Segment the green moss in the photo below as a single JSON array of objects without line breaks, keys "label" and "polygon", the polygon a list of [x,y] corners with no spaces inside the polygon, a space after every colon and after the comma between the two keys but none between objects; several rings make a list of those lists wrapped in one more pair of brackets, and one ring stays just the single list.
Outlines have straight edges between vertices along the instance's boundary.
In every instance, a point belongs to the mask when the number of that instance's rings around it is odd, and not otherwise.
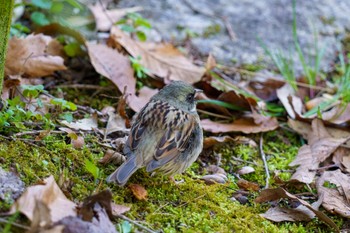
[{"label": "green moss", "polygon": [[[91,136],[84,138],[89,146],[79,150],[66,143],[66,138],[59,136],[50,136],[42,141],[45,147],[34,147],[20,141],[14,141],[0,140],[0,156],[5,162],[1,165],[4,169],[16,168],[21,178],[28,186],[34,184],[41,179],[53,174],[57,180],[61,175],[73,183],[67,192],[71,194],[69,198],[77,202],[82,200],[89,195],[107,188],[112,190],[115,203],[131,206],[131,210],[126,215],[130,218],[136,220],[153,229],[168,232],[230,232],[234,231],[241,232],[328,232],[328,228],[316,219],[308,223],[284,223],[276,224],[262,218],[259,214],[264,212],[269,208],[268,204],[257,204],[253,202],[258,193],[251,193],[248,204],[244,205],[232,200],[233,193],[237,190],[236,179],[233,173],[241,167],[248,165],[252,166],[256,169],[255,173],[242,176],[246,179],[264,186],[265,174],[258,148],[245,145],[226,145],[215,149],[216,153],[221,153],[223,166],[228,173],[229,182],[224,185],[205,185],[199,178],[203,170],[197,162],[183,175],[179,175],[175,178],[179,180],[184,179],[183,183],[176,185],[161,175],[152,176],[143,169],[136,172],[131,178],[129,183],[137,183],[145,187],[148,192],[148,198],[145,202],[136,200],[129,189],[104,182],[106,176],[116,169],[114,164],[102,165],[96,163],[102,155],[101,148],[93,143],[95,139]],[[288,164],[296,154],[299,146],[297,138],[283,131],[278,131],[265,134],[264,147],[270,169],[289,169]],[[99,178],[96,182],[90,173],[85,169],[84,162],[85,158],[95,162],[101,172]],[[232,156],[255,163],[254,165],[235,160]],[[335,218],[338,224],[342,224],[341,218]],[[288,141],[291,145],[281,143]]]}]

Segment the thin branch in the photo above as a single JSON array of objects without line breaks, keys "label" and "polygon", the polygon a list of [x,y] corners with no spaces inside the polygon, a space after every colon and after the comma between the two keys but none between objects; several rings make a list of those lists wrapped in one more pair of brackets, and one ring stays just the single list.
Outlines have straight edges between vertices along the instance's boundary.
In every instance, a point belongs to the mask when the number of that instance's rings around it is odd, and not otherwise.
[{"label": "thin branch", "polygon": [[133,224],[145,231],[151,233],[157,233],[157,232],[150,229],[131,219],[127,217],[126,216],[121,214],[117,214],[116,216]]},{"label": "thin branch", "polygon": [[71,88],[82,89],[103,90],[111,90],[115,88],[115,87],[112,86],[104,87],[98,85],[82,84],[64,84],[56,86],[56,88]]},{"label": "thin branch", "polygon": [[221,17],[223,21],[229,36],[231,40],[232,41],[236,41],[237,39],[237,37],[234,31],[233,30],[231,25],[229,21],[226,16],[222,17]]},{"label": "thin branch", "polygon": [[232,118],[227,116],[217,114],[206,111],[205,110],[197,109],[197,113],[198,112],[212,116],[224,119],[231,120],[232,120]]},{"label": "thin branch", "polygon": [[266,156],[263,150],[263,134],[261,134],[260,137],[260,141],[259,146],[261,157],[263,161],[266,175],[266,179],[264,180],[266,180],[265,189],[269,188],[269,182],[270,176],[268,168],[268,165],[266,160]]}]

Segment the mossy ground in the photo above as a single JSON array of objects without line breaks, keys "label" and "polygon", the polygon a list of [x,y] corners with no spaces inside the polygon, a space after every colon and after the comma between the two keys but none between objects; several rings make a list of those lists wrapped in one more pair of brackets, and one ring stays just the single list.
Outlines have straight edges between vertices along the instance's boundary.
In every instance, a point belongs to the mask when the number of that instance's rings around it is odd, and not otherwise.
[{"label": "mossy ground", "polygon": [[[107,188],[111,189],[116,203],[131,206],[131,210],[126,214],[129,218],[134,219],[153,229],[168,232],[316,232],[329,232],[329,228],[316,219],[308,223],[284,223],[276,224],[262,218],[259,214],[265,212],[268,207],[267,203],[262,205],[254,203],[254,199],[257,193],[252,193],[246,206],[231,200],[232,194],[237,190],[236,179],[231,173],[242,166],[249,165],[242,162],[235,161],[232,156],[248,161],[254,162],[258,165],[250,165],[257,169],[255,173],[243,177],[248,180],[256,182],[262,186],[265,185],[265,175],[258,149],[247,145],[224,145],[214,149],[217,153],[221,153],[223,166],[229,173],[229,182],[224,185],[207,185],[202,181],[198,179],[203,171],[199,163],[195,163],[186,173],[174,178],[185,180],[180,184],[174,184],[165,177],[157,176],[152,177],[143,170],[139,170],[131,179],[129,183],[137,183],[145,187],[148,192],[148,199],[144,201],[139,201],[134,198],[130,190],[126,187],[122,188],[115,185],[108,184],[103,180],[115,169],[115,165],[111,164],[106,166],[98,164],[98,160],[103,154],[102,149],[97,145],[93,144],[93,136],[85,138],[88,146],[82,149],[73,149],[71,145],[66,143],[66,138],[59,136],[50,136],[42,141],[43,147],[34,147],[20,140],[16,141],[0,140],[0,157],[4,162],[1,167],[8,170],[12,168],[16,170],[23,181],[29,186],[52,174],[58,180],[62,175],[73,184],[65,190],[71,200],[79,202],[89,195]],[[282,130],[278,130],[264,135],[264,150],[266,154],[270,170],[276,170],[289,169],[287,165],[294,158],[300,145],[298,137]],[[84,163],[85,158],[94,161],[101,171],[97,182],[85,168]],[[336,219],[338,225],[342,226],[342,219]],[[285,178],[290,177],[287,172]],[[3,209],[7,205],[2,205]]]}]

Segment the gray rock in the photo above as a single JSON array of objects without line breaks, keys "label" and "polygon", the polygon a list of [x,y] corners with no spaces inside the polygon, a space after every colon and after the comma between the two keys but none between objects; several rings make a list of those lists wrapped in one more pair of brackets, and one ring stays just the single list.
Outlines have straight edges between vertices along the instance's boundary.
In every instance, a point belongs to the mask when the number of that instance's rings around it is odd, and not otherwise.
[{"label": "gray rock", "polygon": [[[221,62],[231,64],[232,60],[239,64],[253,64],[260,61],[264,62],[269,61],[256,37],[261,38],[268,48],[273,51],[280,50],[293,55],[293,60],[298,63],[298,57],[294,51],[294,44],[292,34],[292,0],[286,0],[207,0],[199,0],[195,1],[185,0],[120,0],[119,7],[141,6],[145,9],[141,14],[151,22],[154,28],[150,36],[157,41],[161,39],[180,41],[186,37],[185,29],[198,34],[198,37],[192,38],[192,42],[195,47],[203,56],[210,52]],[[336,55],[337,45],[347,29],[350,30],[350,0],[308,0],[306,1],[297,1],[296,11],[298,35],[300,44],[307,57],[314,55],[314,41],[313,30],[318,31],[318,43],[320,48],[325,48],[325,53],[322,65],[322,70],[328,70]],[[235,33],[236,39],[232,40],[229,36],[222,17],[226,17],[228,22]],[[209,32],[211,27],[216,25],[220,25],[219,32],[210,34],[204,38],[203,35]]]},{"label": "gray rock", "polygon": [[8,172],[4,171],[0,166],[0,201],[12,202],[16,199],[23,193],[25,186],[22,180],[12,172]]}]

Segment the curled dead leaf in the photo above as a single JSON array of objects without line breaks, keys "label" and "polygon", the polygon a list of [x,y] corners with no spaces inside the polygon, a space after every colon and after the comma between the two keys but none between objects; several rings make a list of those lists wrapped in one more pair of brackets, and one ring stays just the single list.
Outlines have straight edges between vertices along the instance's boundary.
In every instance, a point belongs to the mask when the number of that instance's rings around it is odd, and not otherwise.
[{"label": "curled dead leaf", "polygon": [[131,184],[127,187],[132,191],[132,193],[136,199],[137,199],[142,201],[147,200],[148,193],[146,189],[142,186],[137,184]]},{"label": "curled dead leaf", "polygon": [[226,175],[219,173],[214,173],[216,174],[205,175],[201,177],[201,180],[204,180],[205,183],[209,185],[216,184],[225,184],[227,182],[227,178]]},{"label": "curled dead leaf", "polygon": [[301,199],[296,197],[296,196],[291,194],[282,188],[276,188],[274,189],[266,189],[262,191],[261,192],[259,196],[255,199],[255,202],[260,203],[270,201],[278,200],[282,198],[287,198],[291,200],[299,202],[308,209],[312,211],[319,219],[326,223],[333,229],[339,232],[339,230],[336,224],[326,215],[322,212],[313,207],[307,202]]},{"label": "curled dead leaf", "polygon": [[10,75],[26,74],[32,77],[39,77],[46,76],[51,74],[55,71],[61,70],[65,70],[64,61],[62,57],[58,56],[48,53],[48,46],[53,39],[49,36],[41,34],[34,35],[28,35],[26,38],[22,39],[14,37],[9,40],[7,53],[5,65],[5,74]]},{"label": "curled dead leaf", "polygon": [[253,167],[247,166],[243,166],[245,167],[240,168],[236,173],[240,175],[243,175],[255,172],[255,169]]},{"label": "curled dead leaf", "polygon": [[260,190],[260,186],[256,183],[248,181],[243,179],[239,179],[237,182],[238,187],[244,190],[251,191],[258,191]]},{"label": "curled dead leaf", "polygon": [[92,64],[98,73],[104,76],[109,79],[112,83],[116,85],[121,93],[124,93],[125,87],[127,87],[126,94],[134,95],[135,93],[136,80],[134,76],[134,72],[130,64],[129,58],[121,54],[116,50],[110,48],[103,44],[95,44],[88,42],[86,45],[88,49],[89,56]]},{"label": "curled dead leaf", "polygon": [[105,153],[103,159],[102,157],[99,161],[99,163],[103,164],[107,164],[111,162],[116,164],[118,165],[122,164],[126,160],[125,156],[121,154],[118,152],[114,151],[110,149],[108,149]]},{"label": "curled dead leaf", "polygon": [[247,134],[252,133],[266,132],[269,131],[274,130],[279,127],[279,126],[278,122],[276,118],[271,117],[266,119],[266,121],[261,124],[256,124],[253,118],[243,118],[233,121],[235,122],[229,123],[221,123],[212,121],[208,119],[201,120],[201,125],[204,130],[207,131],[214,133],[236,132],[242,132]]},{"label": "curled dead leaf", "polygon": [[75,205],[72,201],[68,200],[60,189],[55,181],[53,176],[44,179],[44,185],[35,185],[28,188],[27,189],[11,208],[10,212],[13,213],[19,211],[25,215],[26,215],[29,220],[33,221],[33,214],[37,199],[38,200],[42,201],[49,209],[51,213],[51,218],[52,222],[57,221],[67,216],[76,216]]},{"label": "curled dead leaf", "polygon": [[164,79],[164,82],[167,83],[171,80],[180,80],[185,81],[192,84],[199,81],[205,72],[204,68],[196,66],[188,59],[181,54],[182,53],[170,44],[159,44],[140,42],[135,41],[117,27],[112,27],[111,32],[111,38],[116,42],[120,44],[134,57],[141,57],[140,63],[146,68],[148,69],[148,74],[157,76]]}]

